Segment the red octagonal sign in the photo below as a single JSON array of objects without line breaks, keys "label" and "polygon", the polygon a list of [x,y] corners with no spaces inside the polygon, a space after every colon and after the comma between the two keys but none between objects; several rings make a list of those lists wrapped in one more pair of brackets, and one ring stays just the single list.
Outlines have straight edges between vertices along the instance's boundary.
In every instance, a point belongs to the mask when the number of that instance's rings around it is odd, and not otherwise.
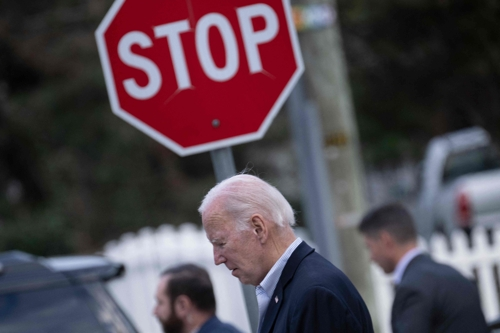
[{"label": "red octagonal sign", "polygon": [[96,32],[97,42],[113,112],[131,124],[182,156],[260,139],[264,134],[303,71],[302,60],[287,0],[116,0]]}]

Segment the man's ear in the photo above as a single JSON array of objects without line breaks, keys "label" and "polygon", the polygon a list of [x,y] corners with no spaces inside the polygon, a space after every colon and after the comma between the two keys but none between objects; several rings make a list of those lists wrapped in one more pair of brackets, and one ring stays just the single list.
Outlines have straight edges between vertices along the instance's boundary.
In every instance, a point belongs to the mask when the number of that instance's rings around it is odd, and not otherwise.
[{"label": "man's ear", "polygon": [[176,316],[181,319],[185,319],[190,312],[193,305],[193,304],[189,297],[185,295],[179,295],[174,302],[174,307]]},{"label": "man's ear", "polygon": [[257,237],[261,243],[265,242],[267,240],[268,234],[268,225],[264,219],[260,214],[254,214],[251,219],[251,227],[253,232]]},{"label": "man's ear", "polygon": [[392,247],[395,244],[394,239],[390,233],[384,230],[381,230],[379,236],[383,244],[386,246]]}]

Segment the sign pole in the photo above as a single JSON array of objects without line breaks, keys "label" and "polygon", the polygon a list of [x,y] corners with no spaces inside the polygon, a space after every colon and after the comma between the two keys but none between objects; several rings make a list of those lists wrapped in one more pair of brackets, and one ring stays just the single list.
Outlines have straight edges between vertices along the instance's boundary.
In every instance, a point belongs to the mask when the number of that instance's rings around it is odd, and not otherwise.
[{"label": "sign pole", "polygon": [[328,185],[328,174],[323,156],[322,133],[318,112],[314,104],[306,99],[304,82],[301,78],[295,87],[286,104],[289,114],[292,134],[296,152],[303,192],[303,201],[305,205],[305,211],[314,240],[320,253],[341,270],[343,265],[337,232],[333,222],[335,217],[335,211],[333,195]]},{"label": "sign pole", "polygon": [[227,147],[210,151],[211,158],[216,178],[217,183],[218,183],[229,177],[236,175],[236,170],[233,156],[231,147]]},{"label": "sign pole", "polygon": [[[217,182],[218,183],[229,177],[236,175],[236,170],[231,147],[227,147],[210,151],[211,158]],[[257,332],[258,326],[258,306],[254,286],[241,284],[246,306],[248,318],[249,320],[252,332]]]}]

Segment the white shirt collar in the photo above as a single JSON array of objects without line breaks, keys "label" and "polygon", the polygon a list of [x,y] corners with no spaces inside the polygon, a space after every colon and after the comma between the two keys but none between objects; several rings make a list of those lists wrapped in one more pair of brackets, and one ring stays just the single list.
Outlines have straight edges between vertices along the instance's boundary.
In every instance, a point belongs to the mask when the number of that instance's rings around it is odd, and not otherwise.
[{"label": "white shirt collar", "polygon": [[403,277],[405,271],[409,263],[417,256],[425,252],[424,251],[424,250],[416,247],[410,250],[401,258],[396,267],[393,274],[392,280],[395,285],[398,285],[401,281]]},{"label": "white shirt collar", "polygon": [[292,254],[296,249],[302,242],[303,239],[297,238],[285,251],[282,255],[273,266],[267,274],[261,283],[255,288],[259,311],[259,333],[270,300],[275,290],[277,284],[281,276],[283,270],[287,262]]},{"label": "white shirt collar", "polygon": [[273,266],[266,276],[262,281],[259,286],[265,291],[268,297],[271,297],[275,289],[280,277],[283,270],[288,260],[295,249],[299,246],[302,240],[299,236],[285,251],[282,255]]}]

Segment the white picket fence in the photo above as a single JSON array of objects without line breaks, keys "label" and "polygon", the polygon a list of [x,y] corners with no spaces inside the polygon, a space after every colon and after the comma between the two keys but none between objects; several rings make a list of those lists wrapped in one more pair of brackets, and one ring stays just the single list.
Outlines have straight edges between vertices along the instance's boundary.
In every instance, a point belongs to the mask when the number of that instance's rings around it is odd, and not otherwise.
[{"label": "white picket fence", "polygon": [[[177,229],[167,224],[156,229],[148,228],[143,229],[137,234],[126,234],[117,241],[110,242],[105,246],[104,254],[111,259],[126,264],[126,273],[124,277],[110,282],[110,291],[124,310],[134,322],[141,333],[161,333],[160,326],[152,314],[155,302],[154,297],[160,272],[166,268],[179,263],[192,262],[205,267],[211,275],[217,301],[217,314],[224,321],[232,323],[243,332],[250,332],[250,328],[240,284],[224,266],[214,266],[211,245],[206,238],[204,232],[192,224],[184,224]],[[452,249],[448,249],[446,239],[440,235],[434,235],[430,242],[430,246],[421,241],[420,246],[429,251],[435,260],[449,264],[471,279],[477,278],[483,310],[488,321],[500,316],[499,304],[498,271],[500,264],[500,229],[493,231],[494,244],[489,246],[485,229],[476,229],[473,233],[473,248],[468,248],[466,236],[460,232],[453,234],[451,239]],[[390,312],[393,296],[390,280],[377,266],[372,265],[372,275],[375,293],[376,309],[372,316],[377,316],[379,327],[378,333],[390,333]],[[308,241],[307,236],[302,233],[300,236]]]},{"label": "white picket fence", "polygon": [[[500,316],[499,303],[499,294],[498,277],[500,261],[500,228],[493,231],[493,243],[489,244],[486,230],[482,228],[477,228],[472,232],[473,247],[469,248],[466,235],[460,231],[456,231],[452,234],[449,242],[440,234],[434,234],[428,245],[421,239],[419,246],[428,251],[435,260],[449,265],[455,268],[465,276],[476,281],[480,294],[483,312],[487,320],[493,320]],[[390,316],[392,303],[394,295],[390,282],[390,276],[384,274],[378,266],[373,263],[371,269],[374,286],[377,314],[371,314],[379,317],[380,333],[391,333]],[[451,242],[451,249],[447,244]]]}]

